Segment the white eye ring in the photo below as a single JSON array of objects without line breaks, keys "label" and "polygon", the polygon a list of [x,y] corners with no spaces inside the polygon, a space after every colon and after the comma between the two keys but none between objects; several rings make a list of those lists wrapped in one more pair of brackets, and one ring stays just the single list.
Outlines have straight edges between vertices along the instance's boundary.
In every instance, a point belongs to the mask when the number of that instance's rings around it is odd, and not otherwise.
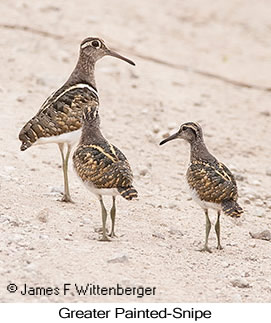
[{"label": "white eye ring", "polygon": [[100,48],[101,46],[101,42],[98,40],[95,40],[91,41],[91,46],[95,48]]}]

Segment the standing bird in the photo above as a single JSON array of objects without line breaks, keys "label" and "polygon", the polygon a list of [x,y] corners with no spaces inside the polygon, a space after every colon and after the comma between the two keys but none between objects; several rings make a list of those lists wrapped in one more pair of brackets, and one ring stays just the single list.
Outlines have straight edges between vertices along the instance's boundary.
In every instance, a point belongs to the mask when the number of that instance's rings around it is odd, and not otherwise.
[{"label": "standing bird", "polygon": [[[61,88],[55,92],[45,101],[36,115],[29,121],[25,125],[19,133],[19,138],[22,143],[20,149],[23,151],[33,145],[51,143],[57,143],[59,147],[62,159],[62,165],[64,177],[64,193],[62,201],[71,202],[68,180],[68,161],[72,146],[76,144],[80,140],[82,112],[85,107],[90,107],[99,105],[99,99],[94,76],[95,64],[98,60],[107,55],[115,57],[125,61],[132,65],[136,65],[132,61],[109,49],[101,39],[93,37],[84,39],[80,46],[80,55],[76,66],[69,78]],[[64,156],[64,145],[67,144],[66,156]]]},{"label": "standing bird", "polygon": [[238,199],[237,186],[234,176],[226,166],[217,160],[214,156],[210,154],[204,142],[202,130],[199,124],[189,122],[181,125],[179,131],[171,136],[160,142],[160,145],[177,138],[183,139],[190,143],[191,150],[190,157],[190,164],[187,171],[186,176],[190,192],[194,200],[204,209],[206,218],[206,229],[205,244],[202,251],[206,251],[211,252],[208,246],[208,238],[211,227],[211,223],[208,214],[208,209],[211,208],[217,210],[217,221],[215,225],[215,229],[218,242],[217,249],[222,249],[220,241],[220,214],[221,210],[227,215],[234,217],[240,217],[244,210],[238,205],[237,200]]},{"label": "standing bird", "polygon": [[139,196],[132,184],[133,176],[130,166],[125,156],[119,149],[108,142],[103,136],[100,129],[100,120],[97,106],[93,106],[84,108],[83,117],[83,124],[81,138],[78,146],[74,153],[73,158],[74,169],[87,188],[96,195],[100,202],[102,214],[102,237],[101,241],[110,241],[106,233],[106,226],[107,212],[102,199],[102,195],[111,195],[113,199],[113,203],[110,214],[111,215],[112,227],[110,237],[115,237],[114,229],[115,225],[116,207],[115,200],[117,195],[121,195],[125,199],[130,200]]}]

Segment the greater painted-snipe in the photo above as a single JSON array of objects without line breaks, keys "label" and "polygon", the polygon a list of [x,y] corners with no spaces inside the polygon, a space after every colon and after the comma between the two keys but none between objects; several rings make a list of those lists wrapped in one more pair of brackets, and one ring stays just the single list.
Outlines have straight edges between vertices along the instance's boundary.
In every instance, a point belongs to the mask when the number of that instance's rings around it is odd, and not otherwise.
[{"label": "greater painted-snipe", "polygon": [[204,210],[206,217],[206,227],[205,244],[202,251],[206,251],[211,252],[208,246],[208,240],[211,224],[208,214],[208,209],[211,208],[217,210],[217,219],[215,227],[218,243],[217,248],[222,249],[220,241],[220,216],[221,210],[227,215],[234,217],[240,217],[244,210],[238,205],[237,200],[238,199],[237,186],[234,176],[226,166],[220,162],[211,154],[209,152],[204,142],[202,130],[199,124],[192,122],[182,124],[179,131],[162,141],[161,141],[160,145],[172,140],[180,138],[185,140],[189,143],[191,148],[190,159],[190,164],[187,171],[186,176],[190,192],[193,198]]},{"label": "greater painted-snipe", "polygon": [[[82,111],[86,107],[90,108],[99,104],[99,99],[94,76],[95,64],[98,60],[107,55],[115,57],[125,61],[132,65],[136,65],[132,61],[111,50],[105,45],[104,41],[96,37],[90,37],[83,40],[80,46],[80,55],[76,66],[69,78],[61,88],[55,92],[45,101],[36,115],[29,121],[25,125],[19,133],[19,138],[22,142],[21,149],[23,151],[35,144],[57,143],[61,152],[63,173],[64,177],[64,193],[62,201],[71,202],[68,180],[68,163],[70,154],[72,147],[80,140]],[[68,146],[64,154],[64,145]]]},{"label": "greater painted-snipe", "polygon": [[137,197],[138,194],[132,184],[133,180],[133,175],[129,164],[123,153],[116,147],[108,142],[103,136],[100,129],[100,120],[98,111],[98,107],[91,106],[84,109],[83,116],[83,125],[81,137],[79,144],[73,155],[73,161],[75,170],[81,180],[90,191],[97,196],[101,206],[103,231],[102,232],[102,241],[110,241],[106,232],[106,226],[107,212],[102,199],[102,195],[110,195],[113,199],[113,204],[110,212],[112,225],[110,237],[115,237],[114,227],[115,228],[116,205],[115,201],[117,195],[121,195],[125,199],[130,200]]}]

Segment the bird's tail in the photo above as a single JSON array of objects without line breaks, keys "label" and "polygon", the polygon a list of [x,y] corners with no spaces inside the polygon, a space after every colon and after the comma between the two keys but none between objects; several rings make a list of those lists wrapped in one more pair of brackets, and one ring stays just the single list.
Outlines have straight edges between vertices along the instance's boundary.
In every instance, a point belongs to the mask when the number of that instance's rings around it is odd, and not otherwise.
[{"label": "bird's tail", "polygon": [[23,151],[30,147],[32,144],[28,141],[26,142],[22,142],[21,147],[20,145],[20,150]]},{"label": "bird's tail", "polygon": [[119,186],[118,191],[122,197],[128,200],[133,200],[131,199],[136,198],[138,197],[138,193],[134,187],[132,186],[128,187],[120,187]]},{"label": "bird's tail", "polygon": [[233,217],[237,218],[241,216],[241,215],[244,211],[239,205],[236,201],[232,200],[227,200],[222,202],[222,210],[225,214],[230,216]]},{"label": "bird's tail", "polygon": [[22,143],[20,149],[22,151],[26,150],[28,148],[32,145],[35,140],[36,139],[32,138],[32,141],[30,137],[28,137],[28,133],[26,132],[24,128],[23,128],[20,133],[19,135],[19,139]]}]

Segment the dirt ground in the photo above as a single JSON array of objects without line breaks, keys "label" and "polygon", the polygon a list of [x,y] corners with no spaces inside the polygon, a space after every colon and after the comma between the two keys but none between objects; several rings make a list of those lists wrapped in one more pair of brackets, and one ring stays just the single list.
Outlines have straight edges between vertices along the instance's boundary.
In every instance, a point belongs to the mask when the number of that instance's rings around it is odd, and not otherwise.
[{"label": "dirt ground", "polygon": [[[270,162],[271,146],[270,133],[271,111],[270,104],[271,92],[264,90],[271,87],[270,1],[258,0],[181,1],[177,0],[127,1],[123,0],[29,1],[12,0],[0,2],[1,57],[0,182],[0,301],[5,302],[199,302],[271,302],[271,262],[270,241],[251,238],[249,232],[255,233],[271,229],[271,167]],[[60,155],[56,144],[33,147],[21,153],[18,135],[21,128],[37,111],[49,94],[64,83],[75,65],[81,40],[93,35],[102,37],[107,45],[137,62],[136,68],[113,58],[106,57],[97,63],[96,80],[100,95],[100,110],[104,136],[125,153],[133,169],[139,200],[130,203],[118,197],[116,232],[119,237],[110,243],[100,243],[97,229],[101,227],[100,205],[95,197],[82,186],[71,167],[69,172],[71,193],[76,204],[65,204],[57,201],[63,188]],[[241,205],[246,209],[241,221],[237,222],[225,216],[221,218],[223,251],[216,250],[215,231],[211,231],[209,243],[213,253],[208,254],[197,251],[204,243],[205,219],[203,211],[191,199],[186,191],[184,178],[189,158],[189,147],[184,141],[176,141],[161,147],[158,145],[161,139],[177,130],[180,124],[187,121],[196,121],[202,125],[208,149],[232,170],[237,178]],[[64,283],[93,284],[109,287],[114,285],[156,287],[156,295],[139,298],[132,296],[80,296],[75,293],[42,296],[20,295],[24,285],[35,287],[61,287]],[[6,286],[14,282],[19,290],[9,294]],[[227,79],[242,83],[236,86]],[[243,83],[252,85],[246,88]]]}]

